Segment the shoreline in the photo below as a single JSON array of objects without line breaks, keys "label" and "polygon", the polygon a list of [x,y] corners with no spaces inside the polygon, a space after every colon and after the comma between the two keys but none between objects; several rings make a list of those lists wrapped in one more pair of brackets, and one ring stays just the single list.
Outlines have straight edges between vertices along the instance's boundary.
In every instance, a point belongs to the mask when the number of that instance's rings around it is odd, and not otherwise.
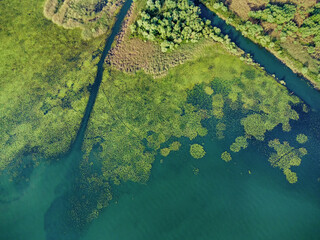
[{"label": "shoreline", "polygon": [[[214,14],[216,15],[223,20],[229,25],[233,27],[244,37],[250,40],[254,43],[258,45],[259,47],[263,48],[273,55],[281,62],[285,65],[292,70],[292,72],[308,83],[310,83],[311,87],[318,91],[320,94],[320,82],[317,82],[309,77],[308,77],[300,71],[294,66],[293,59],[289,59],[288,60],[289,56],[281,57],[279,55],[276,51],[276,50],[270,48],[266,46],[262,46],[256,39],[249,36],[245,36],[238,28],[239,24],[235,24],[235,21],[228,21],[228,18],[223,14],[220,12],[209,6],[209,4],[204,3],[200,0],[199,3],[204,5],[207,8]],[[232,12],[228,9],[227,12],[232,14],[236,16],[236,17],[231,18],[232,20],[241,21],[240,17],[238,17]],[[286,50],[281,47],[281,51]],[[276,46],[280,47],[279,45]]]}]

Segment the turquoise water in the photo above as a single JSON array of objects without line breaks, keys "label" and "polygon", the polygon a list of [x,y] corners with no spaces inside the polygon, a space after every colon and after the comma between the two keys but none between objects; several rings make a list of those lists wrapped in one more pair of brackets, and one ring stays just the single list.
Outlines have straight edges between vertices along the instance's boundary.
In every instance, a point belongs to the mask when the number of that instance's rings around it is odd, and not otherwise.
[{"label": "turquoise water", "polygon": [[[70,207],[70,197],[81,198],[83,194],[76,185],[80,176],[78,165],[82,157],[80,149],[85,129],[97,94],[103,71],[103,61],[100,61],[96,79],[79,133],[71,151],[58,162],[44,163],[38,167],[25,173],[29,180],[25,185],[11,182],[6,174],[0,176],[0,240],[72,240],[76,239],[87,240],[113,239],[117,240],[172,239],[223,239],[251,239],[318,240],[320,235],[320,164],[320,112],[300,113],[300,120],[292,124],[292,132],[284,133],[278,128],[266,135],[266,141],[276,138],[289,141],[295,147],[295,136],[299,133],[305,133],[310,139],[305,146],[309,153],[303,158],[301,166],[296,169],[299,179],[298,184],[289,184],[280,169],[272,168],[268,162],[269,150],[264,143],[250,142],[249,148],[234,155],[232,162],[226,163],[219,158],[221,154],[239,134],[237,129],[229,129],[223,141],[217,140],[214,132],[215,124],[210,122],[204,123],[209,130],[209,134],[204,138],[197,138],[194,142],[204,145],[207,154],[203,159],[197,160],[192,158],[189,153],[189,140],[182,139],[183,146],[180,151],[172,153],[160,163],[162,157],[158,156],[153,166],[151,175],[147,185],[128,183],[119,186],[113,186],[113,201],[90,225],[80,229],[65,216]],[[307,90],[301,94],[312,107],[317,105],[318,92]],[[106,44],[104,55],[106,54],[112,43],[113,34]],[[194,173],[194,169],[199,169],[199,174]],[[280,64],[277,72],[282,72]],[[296,90],[301,90],[298,83]]]},{"label": "turquoise water", "polygon": [[[68,203],[62,196],[65,186],[77,176],[68,172],[68,178],[64,177],[68,168],[67,159],[51,165],[42,165],[32,173],[29,186],[22,191],[18,199],[0,204],[0,226],[1,240],[38,239],[79,239],[83,240],[102,239],[116,240],[164,239],[274,239],[318,240],[320,235],[320,184],[317,180],[320,175],[319,157],[320,151],[318,147],[320,142],[319,130],[320,124],[316,125],[312,122],[320,117],[316,112],[302,115],[301,122],[295,123],[290,133],[282,134],[281,138],[293,142],[296,133],[303,131],[310,137],[306,147],[309,152],[297,169],[299,180],[297,184],[289,184],[280,170],[271,167],[267,160],[268,156],[265,144],[258,142],[251,143],[247,149],[236,154],[231,162],[226,163],[220,159],[220,155],[233,139],[233,130],[228,133],[225,140],[217,140],[210,133],[204,138],[198,138],[194,141],[204,145],[207,153],[203,159],[196,160],[189,155],[188,139],[182,139],[183,146],[180,151],[172,153],[160,164],[160,155],[155,162],[149,182],[145,185],[141,184],[127,183],[114,188],[114,198],[110,206],[82,232],[74,232],[69,222],[62,217]],[[267,135],[267,139],[272,139],[282,133],[279,128]],[[199,175],[194,174],[194,168],[199,168]],[[78,194],[69,190],[68,194]]]},{"label": "turquoise water", "polygon": [[[108,239],[112,240],[121,239],[127,240],[152,239],[251,239],[314,240],[320,239],[320,185],[316,179],[317,173],[319,177],[319,149],[319,140],[312,139],[316,145],[311,144],[308,149],[316,151],[312,155],[305,158],[297,173],[301,177],[298,184],[294,185],[287,183],[282,172],[270,166],[267,160],[268,156],[263,154],[264,150],[263,144],[252,145],[245,151],[240,152],[230,163],[226,163],[220,159],[220,154],[227,146],[228,139],[222,142],[212,139],[208,136],[204,139],[197,139],[199,143],[204,143],[207,153],[203,159],[197,160],[191,158],[186,147],[166,158],[162,164],[157,160],[152,169],[152,175],[147,185],[128,184],[119,190],[119,196],[115,203],[106,209],[100,217],[94,221],[83,238],[83,240],[99,239]],[[195,175],[192,170],[199,167],[199,174]]]}]

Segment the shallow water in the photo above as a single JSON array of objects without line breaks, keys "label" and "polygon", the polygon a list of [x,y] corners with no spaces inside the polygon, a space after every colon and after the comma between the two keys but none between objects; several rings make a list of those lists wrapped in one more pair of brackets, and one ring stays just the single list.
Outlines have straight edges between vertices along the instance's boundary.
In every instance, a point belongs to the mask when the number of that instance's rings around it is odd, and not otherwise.
[{"label": "shallow water", "polygon": [[[127,183],[114,188],[114,201],[82,232],[75,231],[64,217],[65,211],[68,207],[68,202],[65,196],[79,193],[73,191],[71,186],[79,175],[78,163],[82,156],[80,148],[84,132],[95,98],[91,97],[87,109],[87,113],[72,151],[58,162],[49,164],[42,164],[32,172],[28,185],[21,188],[8,181],[8,176],[2,175],[0,179],[0,240],[55,240],[67,240],[80,239],[84,240],[117,239],[125,240],[162,239],[252,239],[317,240],[320,235],[320,184],[318,180],[320,176],[320,112],[301,113],[300,120],[292,124],[292,132],[284,133],[278,128],[266,135],[266,141],[280,136],[280,140],[287,140],[294,145],[295,137],[298,133],[305,133],[310,139],[305,146],[309,153],[302,160],[301,166],[296,169],[299,179],[298,184],[289,184],[280,170],[271,167],[268,161],[268,150],[262,142],[251,142],[249,148],[234,155],[233,160],[228,164],[220,159],[220,155],[238,135],[232,131],[228,133],[225,140],[219,142],[211,131],[206,138],[198,138],[194,141],[203,144],[207,153],[203,159],[197,160],[192,158],[189,153],[189,140],[182,139],[183,146],[180,151],[172,153],[160,164],[161,155],[156,158],[149,181],[146,185]],[[317,103],[317,92],[307,90],[300,95],[312,106]],[[92,97],[98,93],[99,80],[95,86]],[[103,71],[102,62],[97,77],[98,81]],[[194,168],[199,168],[199,174],[194,174]],[[107,46],[112,44],[108,41]]]},{"label": "shallow water", "polygon": [[[316,130],[320,128],[312,122],[320,116],[313,112],[301,116],[301,122],[294,123],[292,132],[284,134],[278,128],[266,135],[268,140],[280,136],[280,140],[288,140],[292,144],[297,133],[303,132],[310,137],[306,147],[310,153],[303,158],[301,166],[296,169],[299,179],[298,184],[289,184],[280,170],[269,165],[264,144],[259,142],[251,143],[247,149],[236,154],[231,162],[226,163],[220,159],[221,152],[228,147],[234,137],[231,131],[224,141],[216,140],[210,133],[204,138],[197,138],[196,142],[204,144],[207,155],[202,159],[193,159],[189,153],[189,140],[182,139],[183,146],[180,151],[172,153],[160,164],[160,155],[155,162],[150,179],[146,185],[127,183],[115,188],[114,199],[109,207],[105,209],[97,219],[92,222],[87,230],[79,234],[68,230],[69,223],[63,221],[62,215],[67,203],[61,196],[64,186],[74,179],[74,175],[69,173],[65,179],[67,158],[55,164],[39,166],[31,175],[30,184],[24,191],[18,200],[0,204],[1,240],[38,239],[79,239],[83,240],[100,239],[131,239],[224,239],[254,239],[278,239],[315,240],[320,238],[320,184],[316,179],[320,177],[319,154],[320,136]],[[194,174],[194,168],[199,168],[199,175]]]},{"label": "shallow water", "polygon": [[[203,139],[198,139],[199,143],[203,143],[208,154],[202,159],[196,160],[189,156],[188,146],[166,158],[162,164],[157,160],[153,166],[151,178],[147,185],[127,184],[119,189],[119,197],[116,203],[107,208],[99,218],[94,221],[82,240],[100,239],[126,239],[130,240],[149,239],[232,239],[278,239],[315,240],[320,238],[320,185],[316,177],[320,170],[318,161],[319,151],[314,144],[319,144],[319,140],[312,138],[313,143],[309,145],[309,150],[314,150],[314,155],[306,157],[298,170],[299,182],[295,185],[287,183],[281,171],[270,166],[264,153],[263,144],[252,145],[247,149],[239,153],[230,163],[226,163],[220,159],[220,154],[228,145],[228,140],[221,142],[207,137]],[[199,167],[199,174],[195,175],[192,170]],[[268,137],[278,133],[276,131]]]}]

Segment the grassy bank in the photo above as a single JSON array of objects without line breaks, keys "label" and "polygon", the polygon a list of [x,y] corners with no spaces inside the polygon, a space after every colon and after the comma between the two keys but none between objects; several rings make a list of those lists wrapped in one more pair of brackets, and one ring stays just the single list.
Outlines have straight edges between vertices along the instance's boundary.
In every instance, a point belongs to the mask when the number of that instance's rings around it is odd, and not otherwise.
[{"label": "grassy bank", "polygon": [[[301,2],[293,1],[286,2],[287,4],[282,3],[267,5],[270,1],[258,1],[254,2],[248,1],[233,1],[224,6],[223,1],[213,0],[203,0],[202,2],[211,10],[217,14],[228,23],[232,25],[244,35],[256,43],[266,48],[295,72],[302,75],[310,81],[316,89],[320,87],[320,66],[319,55],[320,49],[317,34],[318,30],[312,30],[318,24],[312,25],[318,15],[315,5],[316,1],[305,1]],[[265,11],[268,16],[272,16],[273,11],[278,18],[275,17],[264,20],[262,19]],[[267,9],[259,12],[259,11],[255,9]],[[270,5],[272,10],[267,10]],[[291,15],[287,8],[291,9]],[[272,12],[267,14],[267,11]]]}]

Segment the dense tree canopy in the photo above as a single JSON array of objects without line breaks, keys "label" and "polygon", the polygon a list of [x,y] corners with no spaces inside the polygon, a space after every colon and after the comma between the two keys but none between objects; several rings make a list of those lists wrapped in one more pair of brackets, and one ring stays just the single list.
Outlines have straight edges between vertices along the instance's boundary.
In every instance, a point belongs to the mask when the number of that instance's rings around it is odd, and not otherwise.
[{"label": "dense tree canopy", "polygon": [[172,0],[148,0],[147,5],[145,10],[141,12],[140,17],[131,27],[132,32],[140,36],[144,39],[154,41],[158,41],[161,45],[162,51],[165,52],[173,49],[183,42],[196,42],[202,38],[212,38],[218,41],[224,40],[219,36],[221,31],[217,28],[212,28],[209,20],[204,21],[199,17],[200,9],[193,4],[188,0],[180,0],[176,1]]}]

